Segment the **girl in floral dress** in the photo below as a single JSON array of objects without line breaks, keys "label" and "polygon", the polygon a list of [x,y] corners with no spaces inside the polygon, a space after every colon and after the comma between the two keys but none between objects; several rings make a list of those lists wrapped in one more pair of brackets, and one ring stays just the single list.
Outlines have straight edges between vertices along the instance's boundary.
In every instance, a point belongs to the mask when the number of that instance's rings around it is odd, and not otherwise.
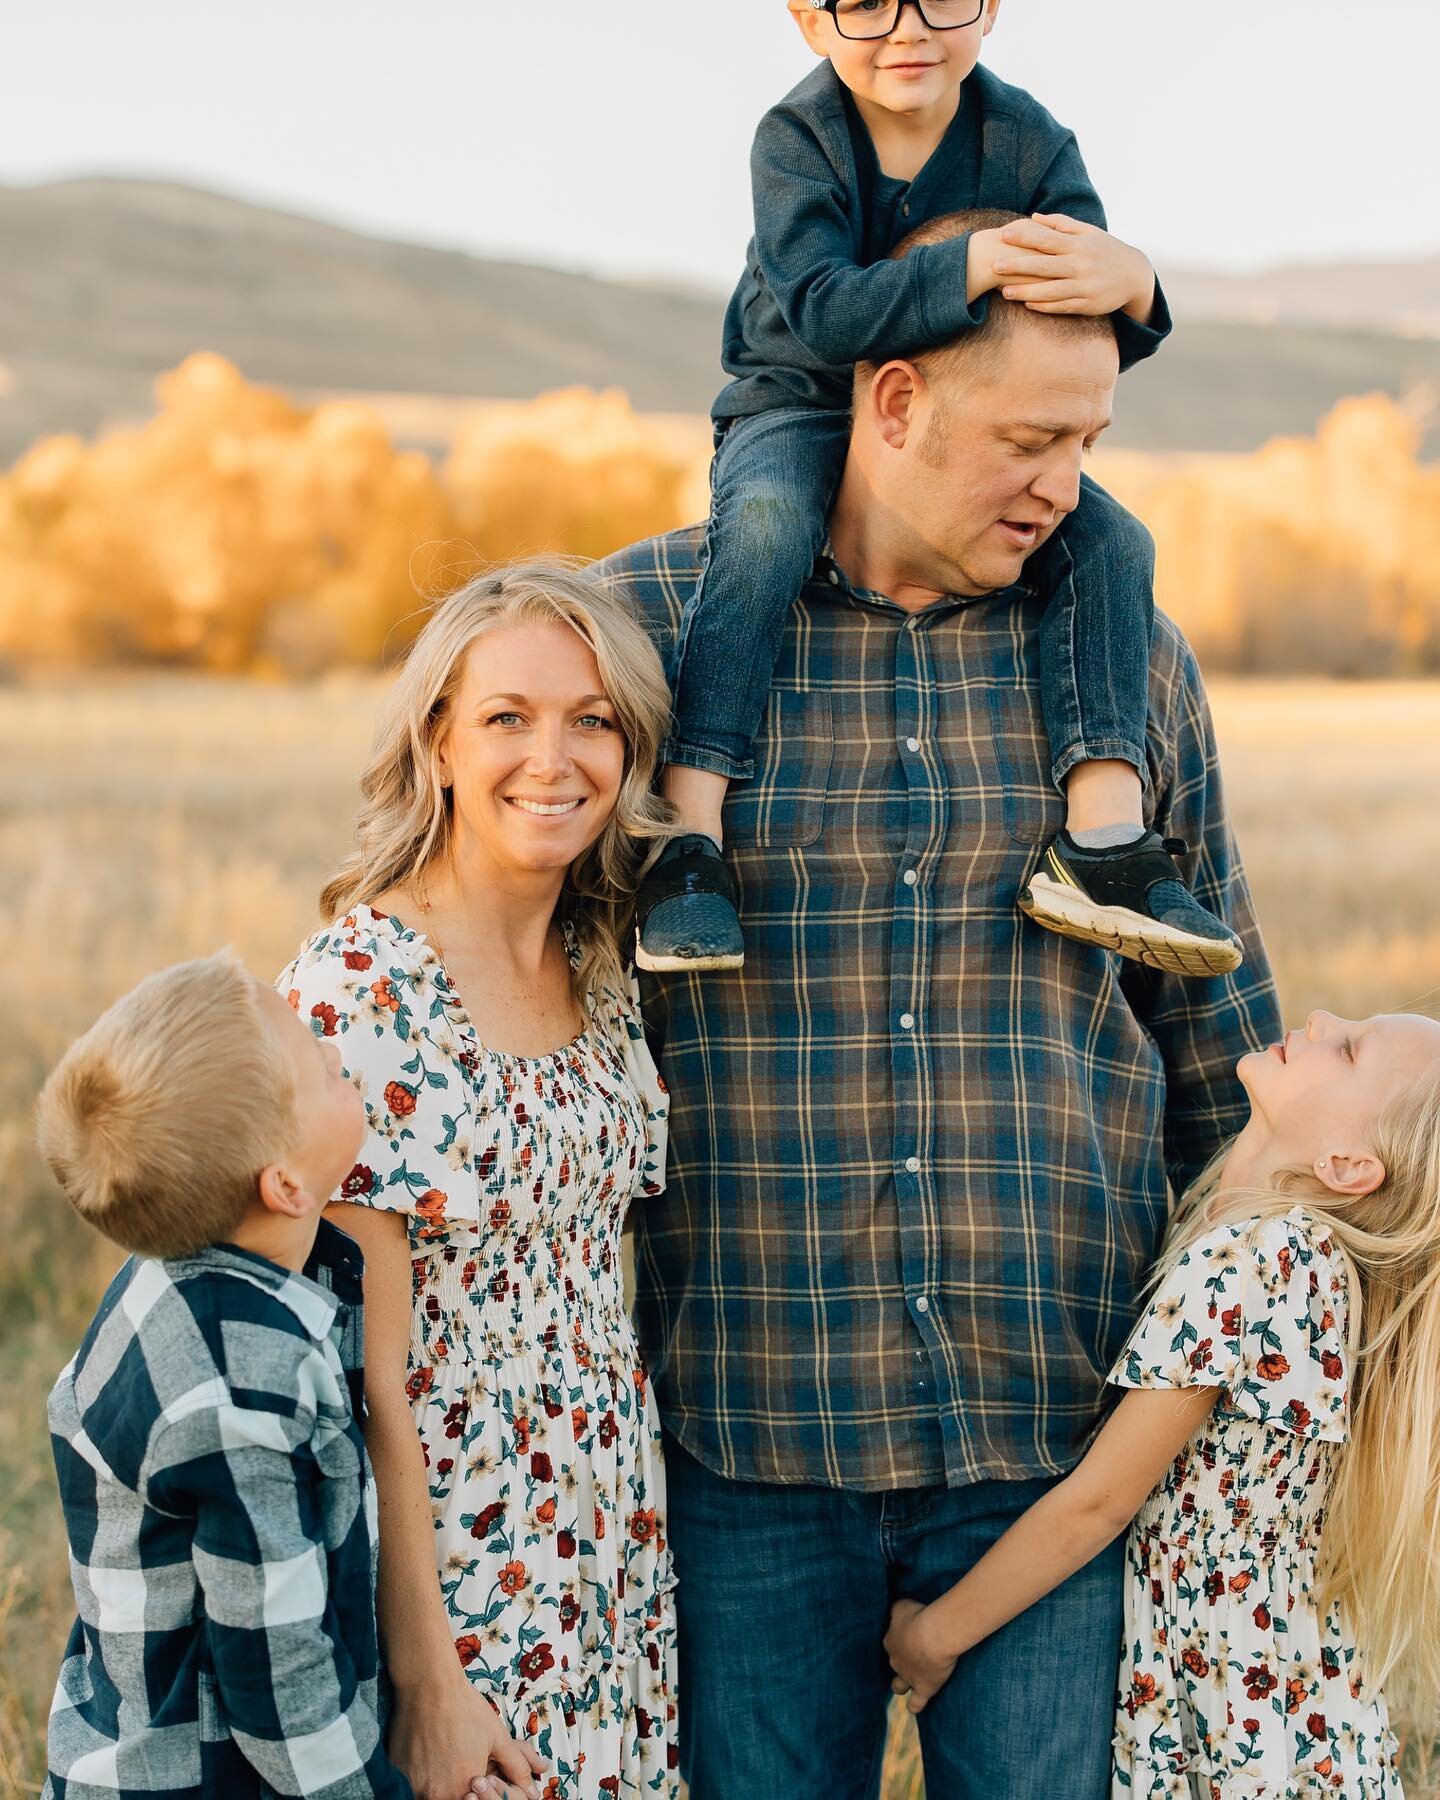
[{"label": "girl in floral dress", "polygon": [[388,702],[366,778],[357,852],[325,892],[328,926],[308,942],[278,983],[316,1033],[334,1042],[365,1099],[370,1132],[333,1212],[366,1250],[368,1435],[381,1503],[380,1623],[396,1700],[389,1749],[423,1798],[522,1790],[548,1800],[608,1800],[677,1792],[671,1576],[658,1419],[622,1294],[621,1236],[628,1207],[663,1184],[665,1102],[619,953],[637,868],[665,827],[649,787],[668,702],[658,658],[630,613],[585,575],[544,563],[477,580],[442,606],[421,635]]},{"label": "girl in floral dress", "polygon": [[1386,1693],[1421,1735],[1440,1724],[1440,1116],[1440,1024],[1407,1014],[1350,1022],[1316,1012],[1303,1029],[1238,1065],[1252,1105],[1248,1124],[1176,1211],[1152,1301],[1109,1377],[1125,1394],[1080,1465],[1029,1511],[962,1580],[933,1602],[897,1601],[887,1643],[899,1691],[920,1711],[967,1649],[1056,1585],[1129,1525],[1125,1641],[1121,1665],[1112,1795],[1152,1800],[1311,1800],[1319,1795],[1394,1800],[1402,1794]]}]

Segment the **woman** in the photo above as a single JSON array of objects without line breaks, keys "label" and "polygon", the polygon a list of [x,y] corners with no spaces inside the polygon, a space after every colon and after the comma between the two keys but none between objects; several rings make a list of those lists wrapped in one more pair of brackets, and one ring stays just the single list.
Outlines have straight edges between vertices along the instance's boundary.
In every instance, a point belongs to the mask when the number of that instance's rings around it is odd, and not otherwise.
[{"label": "woman", "polygon": [[[637,620],[592,578],[558,562],[534,562],[477,579],[440,607],[419,637],[387,702],[365,777],[356,850],[321,895],[328,926],[306,944],[279,983],[315,1030],[334,1041],[365,1096],[370,1133],[333,1214],[366,1253],[368,1430],[381,1506],[380,1623],[396,1697],[389,1749],[421,1795],[451,1800],[493,1767],[547,1800],[675,1792],[673,1632],[658,1421],[623,1300],[620,1237],[630,1200],[663,1184],[664,1091],[645,1046],[621,949],[639,869],[668,828],[650,785],[670,703],[658,657]],[[505,1733],[525,1744],[536,1781]]]}]

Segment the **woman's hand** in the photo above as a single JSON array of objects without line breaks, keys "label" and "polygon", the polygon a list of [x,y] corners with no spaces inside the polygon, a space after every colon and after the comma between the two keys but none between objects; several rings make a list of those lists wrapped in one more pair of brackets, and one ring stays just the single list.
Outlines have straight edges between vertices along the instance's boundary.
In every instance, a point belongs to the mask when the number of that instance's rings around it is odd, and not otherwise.
[{"label": "woman's hand", "polygon": [[891,1691],[908,1696],[907,1704],[911,1713],[919,1713],[950,1678],[958,1659],[939,1639],[934,1620],[934,1609],[911,1599],[900,1599],[894,1605],[884,1647],[895,1674]]},{"label": "woman's hand", "polygon": [[467,1800],[472,1794],[487,1800],[541,1800],[539,1779],[547,1766],[531,1748],[512,1739],[494,1705],[460,1676],[458,1685],[450,1684],[443,1690],[397,1691],[388,1745],[389,1756],[411,1782],[417,1800]]}]

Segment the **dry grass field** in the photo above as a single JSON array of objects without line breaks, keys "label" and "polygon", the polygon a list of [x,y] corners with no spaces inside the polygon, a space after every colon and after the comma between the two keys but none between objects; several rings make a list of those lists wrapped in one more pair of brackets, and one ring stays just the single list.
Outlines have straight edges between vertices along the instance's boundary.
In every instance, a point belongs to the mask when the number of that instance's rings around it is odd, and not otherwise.
[{"label": "dry grass field", "polygon": [[[150,676],[0,690],[0,927],[10,1025],[0,1039],[0,1553],[0,1795],[38,1792],[41,1731],[70,1605],[44,1426],[44,1395],[86,1320],[109,1264],[105,1251],[68,1216],[30,1146],[28,1115],[43,1069],[104,1004],[151,967],[230,942],[260,971],[280,968],[310,924],[317,882],[345,841],[378,688],[372,680],[335,680],[300,688]],[[1420,1005],[1440,993],[1440,917],[1434,898],[1440,847],[1440,685],[1224,682],[1213,691],[1231,801],[1290,1018],[1319,1003],[1352,1012]],[[919,1793],[910,1741],[898,1731],[890,1800]]]}]

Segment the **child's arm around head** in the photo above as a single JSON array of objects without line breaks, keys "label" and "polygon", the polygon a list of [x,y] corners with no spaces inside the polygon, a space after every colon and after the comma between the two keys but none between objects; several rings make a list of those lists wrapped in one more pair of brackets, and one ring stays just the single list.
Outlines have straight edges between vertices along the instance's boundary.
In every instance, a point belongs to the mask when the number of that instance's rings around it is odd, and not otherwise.
[{"label": "child's arm around head", "polygon": [[[1057,310],[1117,313],[1123,368],[1154,351],[1170,329],[1168,314],[1144,255],[1107,234],[1105,213],[1072,135],[1027,94],[977,72],[976,79],[1011,125],[1014,167],[986,168],[978,181],[991,209],[1064,217],[1064,223],[1017,220],[1015,240],[997,228],[964,234],[897,259],[890,256],[865,265],[857,225],[863,206],[860,177],[846,143],[820,125],[794,96],[764,115],[751,154],[755,259],[787,328],[813,356],[836,367],[947,344],[984,320],[983,296],[1001,285],[1009,260],[1023,260],[1028,286],[1040,290],[1064,271],[1065,303]],[[914,224],[972,204],[975,181],[950,182],[954,195],[933,192]],[[1062,299],[1057,289],[1045,304]]]},{"label": "child's arm around head", "polygon": [[927,1607],[909,1599],[896,1602],[884,1648],[896,1672],[895,1691],[909,1694],[910,1710],[918,1713],[948,1679],[959,1656],[1064,1582],[1126,1529],[1175,1456],[1206,1420],[1222,1389],[1212,1386],[1131,1391],[1120,1401],[1081,1464],[1030,1508],[948,1593]]},{"label": "child's arm around head", "polygon": [[845,182],[806,119],[783,105],[765,116],[757,132],[751,155],[755,257],[786,326],[811,354],[835,367],[946,341],[980,322],[968,288],[969,233],[906,258],[862,265]]}]

